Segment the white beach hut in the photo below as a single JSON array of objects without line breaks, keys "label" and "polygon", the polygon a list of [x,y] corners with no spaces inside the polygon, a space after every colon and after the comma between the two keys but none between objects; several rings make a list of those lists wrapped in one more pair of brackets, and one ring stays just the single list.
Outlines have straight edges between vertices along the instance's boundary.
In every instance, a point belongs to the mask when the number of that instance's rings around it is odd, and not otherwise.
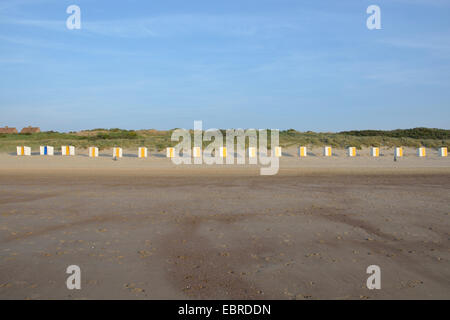
[{"label": "white beach hut", "polygon": [[113,150],[113,157],[118,158],[122,158],[123,152],[122,148],[118,147],[114,147]]},{"label": "white beach hut", "polygon": [[31,148],[26,146],[17,146],[17,156],[31,156]]},{"label": "white beach hut", "polygon": [[62,155],[65,156],[74,156],[75,154],[75,147],[73,146],[62,146],[61,149]]},{"label": "white beach hut", "polygon": [[227,148],[225,147],[220,147],[219,153],[221,158],[226,158],[227,156]]},{"label": "white beach hut", "polygon": [[255,158],[256,156],[256,148],[254,147],[249,147],[248,150],[248,157],[251,158]]},{"label": "white beach hut", "polygon": [[421,147],[417,149],[417,156],[420,157],[426,157],[426,149],[423,147]]},{"label": "white beach hut", "polygon": [[175,149],[172,147],[168,147],[166,151],[166,157],[169,158],[173,158],[175,155]]},{"label": "white beach hut", "polygon": [[99,155],[99,151],[97,147],[89,147],[89,157],[98,157]]},{"label": "white beach hut", "polygon": [[356,157],[356,147],[348,147],[348,148],[347,152],[349,157]]},{"label": "white beach hut", "polygon": [[298,156],[301,157],[306,157],[307,155],[307,147],[305,146],[300,146],[298,149]]},{"label": "white beach hut", "polygon": [[50,146],[40,146],[40,155],[46,155],[53,156],[54,154],[54,147]]},{"label": "white beach hut", "polygon": [[282,148],[278,146],[276,148],[275,146],[274,153],[275,157],[281,157],[282,155]]},{"label": "white beach hut", "polygon": [[193,157],[196,158],[201,158],[201,148],[199,147],[193,147]]},{"label": "white beach hut", "polygon": [[148,154],[148,149],[145,147],[139,147],[138,152],[138,158],[147,158]]},{"label": "white beach hut", "polygon": [[379,157],[380,155],[380,148],[376,147],[371,147],[370,151],[370,155],[373,157]]}]

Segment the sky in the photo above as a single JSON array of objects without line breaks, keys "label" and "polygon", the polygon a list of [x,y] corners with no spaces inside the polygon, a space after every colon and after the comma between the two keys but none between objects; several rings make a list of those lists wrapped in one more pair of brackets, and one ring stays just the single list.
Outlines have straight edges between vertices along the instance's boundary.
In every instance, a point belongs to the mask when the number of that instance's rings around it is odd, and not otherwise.
[{"label": "sky", "polygon": [[[42,130],[72,131],[97,128],[149,129],[193,128],[194,120],[203,120],[203,128],[265,128],[331,132],[357,129],[390,129],[420,127],[450,128],[450,0],[196,0],[109,1],[97,0],[0,0],[0,125],[21,128],[29,125],[40,126]],[[374,4],[381,8],[381,30],[369,30],[366,25],[368,6]],[[81,11],[81,30],[71,30],[66,27],[68,5],[78,5]]]}]

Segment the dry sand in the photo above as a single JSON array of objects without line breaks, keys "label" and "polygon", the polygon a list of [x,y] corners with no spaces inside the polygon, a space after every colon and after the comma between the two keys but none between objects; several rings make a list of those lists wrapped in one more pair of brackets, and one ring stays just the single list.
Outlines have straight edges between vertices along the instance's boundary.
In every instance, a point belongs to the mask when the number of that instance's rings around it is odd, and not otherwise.
[{"label": "dry sand", "polygon": [[[295,149],[285,150],[279,174],[275,176],[260,176],[258,167],[249,165],[207,166],[175,166],[161,154],[147,159],[137,159],[132,151],[125,151],[126,157],[117,161],[111,161],[110,151],[99,152],[105,156],[95,159],[86,158],[87,151],[75,157],[18,157],[0,153],[0,299],[267,299],[434,299],[450,299],[449,229],[450,197],[450,158],[440,158],[430,150],[428,158],[417,158],[414,150],[407,150],[406,157],[394,163],[391,150],[378,159],[369,158],[364,150],[358,158],[346,158],[342,149],[332,158],[321,157],[319,149],[305,159],[295,158]],[[82,290],[66,289],[66,267],[73,264],[79,265],[82,273]],[[381,266],[381,290],[368,290],[366,268],[373,264]]]}]

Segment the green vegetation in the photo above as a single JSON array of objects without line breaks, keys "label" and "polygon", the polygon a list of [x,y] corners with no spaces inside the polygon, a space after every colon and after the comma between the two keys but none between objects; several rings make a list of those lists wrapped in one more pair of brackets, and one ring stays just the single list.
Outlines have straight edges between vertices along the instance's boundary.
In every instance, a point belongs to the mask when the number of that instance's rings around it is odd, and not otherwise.
[{"label": "green vegetation", "polygon": [[[96,129],[77,132],[61,133],[52,131],[29,134],[0,134],[0,151],[14,153],[16,146],[27,145],[35,149],[42,145],[51,145],[58,149],[63,145],[72,145],[78,148],[86,148],[90,146],[96,146],[103,149],[119,146],[125,148],[137,148],[141,146],[145,146],[152,150],[160,151],[169,146],[173,146],[178,143],[170,140],[173,130],[164,131],[148,130]],[[304,145],[311,147],[329,145],[336,148],[344,148],[350,146],[354,146],[358,148],[374,146],[383,146],[392,147],[396,146],[415,147],[423,146],[433,148],[450,145],[450,130],[422,128],[386,131],[376,130],[351,131],[335,133],[300,132],[293,129],[285,130],[280,132],[280,146],[285,147]],[[205,146],[210,142],[204,142]],[[270,132],[268,136],[270,141]]]},{"label": "green vegetation", "polygon": [[405,129],[399,129],[390,131],[372,130],[350,131],[339,132],[343,134],[355,136],[379,136],[399,138],[427,139],[439,139],[441,140],[450,139],[450,130],[431,128],[425,128],[421,128]]},{"label": "green vegetation", "polygon": [[62,133],[51,131],[29,134],[0,134],[0,151],[5,152],[14,152],[16,147],[22,145],[30,146],[35,149],[42,145],[51,145],[58,149],[64,145],[71,145],[80,148],[87,148],[90,146],[97,146],[100,150],[119,146],[125,148],[136,148],[140,146],[146,146],[154,150],[161,150],[168,146],[177,144],[170,141],[171,131],[141,130],[140,131],[116,129],[96,129],[77,132]]},{"label": "green vegetation", "polygon": [[431,148],[436,148],[450,145],[450,130],[421,128],[387,131],[375,130],[353,131],[334,133],[299,132],[292,129],[280,132],[280,144],[283,146],[302,145],[309,146],[318,146],[329,145],[336,148],[344,148],[349,146],[353,146],[359,149],[363,147],[378,146],[395,147],[393,146],[416,147],[424,146]]}]

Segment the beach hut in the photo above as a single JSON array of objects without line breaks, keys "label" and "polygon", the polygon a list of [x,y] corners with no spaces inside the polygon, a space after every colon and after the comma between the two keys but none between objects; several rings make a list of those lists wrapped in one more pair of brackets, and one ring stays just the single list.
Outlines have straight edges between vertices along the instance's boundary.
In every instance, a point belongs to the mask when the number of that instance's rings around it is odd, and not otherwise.
[{"label": "beach hut", "polygon": [[307,147],[303,146],[300,146],[298,150],[298,156],[301,157],[306,157],[307,155]]},{"label": "beach hut", "polygon": [[329,146],[325,146],[323,152],[323,156],[327,157],[331,157],[332,155],[332,148]]},{"label": "beach hut", "polygon": [[175,155],[175,149],[173,147],[169,147],[168,149],[167,147],[166,154],[167,158],[173,158]]},{"label": "beach hut", "polygon": [[254,147],[249,147],[248,150],[248,157],[251,158],[255,158],[256,156],[256,148]]},{"label": "beach hut", "polygon": [[356,147],[348,147],[348,156],[351,157],[355,157],[356,155]]},{"label": "beach hut", "polygon": [[440,148],[439,149],[439,155],[442,157],[447,157],[448,152],[447,147],[442,147]]},{"label": "beach hut", "polygon": [[99,152],[97,147],[89,147],[89,157],[97,157],[99,156]]},{"label": "beach hut", "polygon": [[148,154],[148,149],[145,147],[139,147],[138,152],[138,157],[141,158],[147,158]]},{"label": "beach hut", "polygon": [[46,155],[53,156],[54,154],[54,147],[50,146],[40,146],[40,155]]},{"label": "beach hut", "polygon": [[74,156],[75,154],[75,147],[73,146],[63,146],[61,147],[62,155],[65,156]]},{"label": "beach hut", "polygon": [[282,148],[278,146],[279,147],[275,147],[274,152],[275,157],[281,157],[282,155]]},{"label": "beach hut", "polygon": [[118,158],[122,158],[123,151],[122,148],[118,147],[114,147],[113,150],[113,157]]},{"label": "beach hut", "polygon": [[220,147],[219,153],[221,158],[226,158],[227,156],[227,148],[225,147]]},{"label": "beach hut", "polygon": [[26,146],[17,146],[17,156],[31,156],[31,148]]},{"label": "beach hut", "polygon": [[376,147],[372,147],[370,150],[370,155],[373,157],[379,157],[380,153],[380,148]]},{"label": "beach hut", "polygon": [[193,157],[196,158],[201,158],[201,148],[199,147],[193,147]]},{"label": "beach hut", "polygon": [[395,150],[395,156],[398,157],[403,157],[403,149],[400,147],[396,147]]},{"label": "beach hut", "polygon": [[420,157],[426,157],[426,149],[423,147],[421,147],[417,149],[417,156]]}]

